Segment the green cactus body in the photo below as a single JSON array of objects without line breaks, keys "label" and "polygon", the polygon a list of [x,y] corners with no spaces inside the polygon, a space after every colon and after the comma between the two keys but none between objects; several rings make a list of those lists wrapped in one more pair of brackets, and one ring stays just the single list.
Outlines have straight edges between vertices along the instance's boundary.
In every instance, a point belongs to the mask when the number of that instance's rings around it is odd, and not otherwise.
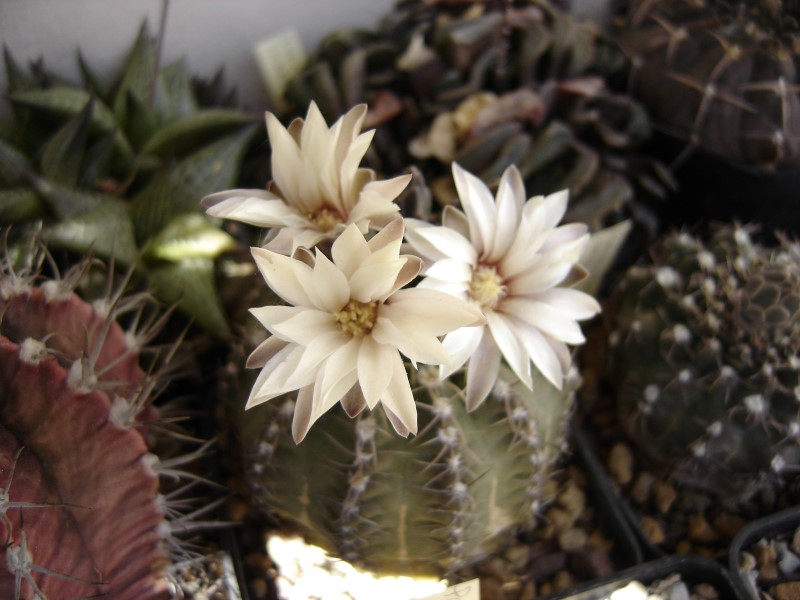
[{"label": "green cactus body", "polygon": [[753,242],[744,227],[720,226],[707,243],[681,232],[666,237],[653,251],[651,264],[633,267],[620,284],[614,314],[616,329],[612,335],[612,365],[618,392],[620,418],[633,442],[645,453],[669,466],[678,482],[709,489],[734,506],[758,495],[769,504],[800,465],[800,306],[800,246],[784,240],[778,248],[765,248]]},{"label": "green cactus body", "polygon": [[633,64],[632,82],[635,92],[648,109],[658,125],[685,142],[719,155],[769,169],[786,165],[797,165],[800,160],[797,71],[800,34],[798,6],[796,2],[712,0],[637,0],[630,3],[628,17],[620,24],[616,37]]},{"label": "green cactus body", "polygon": [[247,445],[248,472],[254,494],[265,510],[294,525],[312,542],[353,563],[385,572],[420,574],[452,575],[509,541],[513,528],[534,524],[551,498],[545,497],[545,485],[566,446],[565,431],[573,394],[556,390],[542,378],[535,378],[534,391],[526,390],[504,367],[495,394],[473,413],[466,412],[461,389],[450,380],[437,384],[435,372],[423,368],[414,374],[420,419],[420,435],[410,440],[397,437],[381,411],[352,419],[335,412],[325,415],[302,443],[296,446],[290,435],[293,399],[275,400],[240,419]]}]

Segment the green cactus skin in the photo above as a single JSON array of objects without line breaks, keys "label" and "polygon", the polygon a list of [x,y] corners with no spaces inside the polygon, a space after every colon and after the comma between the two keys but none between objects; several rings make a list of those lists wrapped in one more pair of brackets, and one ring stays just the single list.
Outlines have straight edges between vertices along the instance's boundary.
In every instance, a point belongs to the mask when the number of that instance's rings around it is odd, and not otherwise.
[{"label": "green cactus skin", "polygon": [[[147,294],[123,294],[127,280],[114,292],[89,304],[73,291],[88,277],[92,263],[85,261],[57,280],[41,276],[43,252],[33,256],[14,248],[0,263],[0,532],[0,598],[63,598],[106,597],[143,600],[166,599],[182,587],[178,565],[190,565],[198,553],[183,547],[180,536],[196,530],[202,510],[180,490],[194,479],[178,467],[196,456],[197,451],[179,457],[172,448],[164,454],[161,447],[177,446],[152,402],[169,372],[165,368],[176,346],[161,353],[151,343],[164,323],[164,314]],[[113,272],[103,274],[113,281]]]},{"label": "green cactus skin", "polygon": [[619,417],[629,436],[641,451],[669,467],[676,482],[709,490],[733,508],[756,497],[769,506],[797,472],[800,458],[800,245],[783,239],[777,248],[767,248],[753,242],[747,228],[729,225],[716,227],[708,243],[684,233],[672,233],[653,249],[651,264],[632,267],[619,285],[613,312],[616,328],[611,337],[613,374],[617,389]]},{"label": "green cactus skin", "polygon": [[509,541],[515,528],[535,525],[549,501],[547,481],[566,447],[565,432],[573,399],[572,391],[558,391],[542,378],[534,376],[534,393],[528,390],[504,367],[495,392],[477,411],[466,413],[462,390],[450,380],[438,384],[435,372],[426,368],[412,374],[420,419],[419,436],[408,440],[397,437],[380,411],[350,419],[335,410],[324,416],[303,442],[296,446],[289,433],[294,401],[290,398],[274,400],[240,417],[239,427],[245,444],[245,461],[254,499],[264,510],[300,531],[308,540],[357,565],[387,573],[453,575]]},{"label": "green cactus skin", "polygon": [[732,0],[634,0],[629,3],[627,18],[622,21],[615,36],[633,64],[632,87],[658,125],[685,142],[713,153],[766,169],[800,164],[800,117],[797,73],[800,62],[800,13],[797,2],[761,0],[748,2]]}]

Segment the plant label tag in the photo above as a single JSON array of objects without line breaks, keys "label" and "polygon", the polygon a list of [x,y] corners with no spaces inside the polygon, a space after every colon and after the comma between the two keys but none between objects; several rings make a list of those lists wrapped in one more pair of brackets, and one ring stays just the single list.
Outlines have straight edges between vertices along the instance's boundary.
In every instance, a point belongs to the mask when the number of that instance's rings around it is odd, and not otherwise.
[{"label": "plant label tag", "polygon": [[277,108],[280,109],[283,102],[282,97],[288,82],[301,71],[308,58],[296,30],[291,29],[272,36],[260,42],[254,47],[253,52],[263,82]]},{"label": "plant label tag", "polygon": [[480,600],[480,584],[478,578],[472,580],[454,585],[447,588],[443,591],[434,595],[425,598],[420,600]]}]

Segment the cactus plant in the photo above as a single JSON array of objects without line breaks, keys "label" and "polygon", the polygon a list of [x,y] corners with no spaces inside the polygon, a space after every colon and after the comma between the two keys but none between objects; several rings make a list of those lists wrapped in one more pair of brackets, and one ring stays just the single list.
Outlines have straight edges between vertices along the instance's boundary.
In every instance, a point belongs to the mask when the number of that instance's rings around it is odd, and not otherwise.
[{"label": "cactus plant", "polygon": [[800,176],[800,128],[798,74],[800,33],[797,2],[713,0],[631,0],[625,15],[618,19],[613,35],[631,62],[630,91],[648,109],[657,132],[651,150],[670,162],[681,191],[670,205],[672,219],[682,223],[704,220],[740,221],[796,233],[800,229],[795,192]]},{"label": "cactus plant", "polygon": [[494,187],[505,168],[516,163],[528,188],[547,194],[569,188],[573,212],[569,220],[590,222],[594,231],[633,213],[653,231],[657,200],[667,196],[673,183],[667,170],[638,151],[651,132],[647,115],[631,97],[615,91],[609,83],[615,73],[621,73],[624,62],[613,50],[597,27],[575,19],[547,1],[517,1],[508,3],[400,1],[378,31],[338,31],[324,40],[303,71],[289,85],[287,95],[299,112],[314,98],[328,118],[341,114],[347,106],[363,101],[371,105],[368,125],[377,127],[373,152],[367,157],[373,167],[384,172],[398,172],[413,164],[421,173],[440,204],[453,203],[456,195],[449,174],[450,161],[456,161]]},{"label": "cactus plant", "polygon": [[44,220],[43,237],[50,249],[111,258],[119,265],[137,265],[137,275],[144,274],[158,298],[169,304],[181,299],[181,309],[205,329],[217,335],[227,334],[227,324],[215,292],[213,259],[235,243],[197,210],[196,200],[204,194],[236,182],[255,127],[249,115],[225,106],[201,105],[198,97],[218,98],[213,85],[204,90],[193,84],[182,62],[160,66],[157,45],[144,24],[115,85],[105,88],[81,58],[83,86],[71,85],[45,72],[40,62],[28,72],[17,65],[7,48],[5,58],[12,117],[0,130],[0,226]]},{"label": "cactus plant", "polygon": [[[29,253],[13,246],[3,260],[0,272],[0,386],[3,401],[0,410],[0,533],[3,537],[0,595],[7,598],[38,598],[111,596],[115,598],[169,598],[170,590],[181,589],[179,565],[191,562],[193,553],[178,540],[186,532],[192,532],[203,509],[186,500],[183,487],[193,480],[179,467],[203,451],[177,456],[158,453],[159,412],[152,400],[163,386],[168,362],[175,348],[159,352],[151,343],[166,319],[147,294],[125,294],[125,286],[90,303],[74,293],[94,265],[87,260],[68,271],[61,279],[42,276],[42,252]],[[172,483],[161,482],[160,475],[168,475]]]},{"label": "cactus plant", "polygon": [[493,396],[474,412],[466,412],[457,378],[440,383],[434,369],[420,369],[413,382],[420,415],[419,434],[409,441],[398,437],[382,413],[364,414],[354,420],[336,412],[324,415],[300,445],[295,445],[289,431],[295,402],[290,396],[238,420],[244,444],[246,472],[257,504],[325,549],[355,564],[387,572],[455,576],[462,570],[510,541],[515,528],[537,523],[552,498],[544,492],[565,447],[565,434],[575,381],[562,391],[536,376],[536,395],[526,388],[504,367]]},{"label": "cactus plant", "polygon": [[727,225],[717,227],[707,242],[683,232],[670,234],[652,251],[652,263],[633,267],[620,283],[615,307],[612,352],[613,375],[618,395],[619,420],[640,452],[667,467],[673,479],[685,487],[706,490],[734,510],[755,501],[768,511],[784,502],[800,463],[800,412],[798,406],[800,359],[797,313],[800,308],[800,244],[783,239],[776,249],[755,243],[746,227]]},{"label": "cactus plant", "polygon": [[710,152],[768,169],[800,163],[797,73],[800,11],[796,2],[738,2],[730,0],[663,0],[659,1],[635,0],[629,3],[627,19],[622,20],[616,38],[633,63],[632,86],[659,125],[686,143],[698,146]]}]

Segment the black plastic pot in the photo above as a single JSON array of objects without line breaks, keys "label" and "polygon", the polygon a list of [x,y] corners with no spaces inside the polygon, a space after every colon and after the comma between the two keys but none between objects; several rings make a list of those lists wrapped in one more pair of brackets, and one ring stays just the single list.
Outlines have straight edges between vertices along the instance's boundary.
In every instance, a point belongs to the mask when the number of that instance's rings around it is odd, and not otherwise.
[{"label": "black plastic pot", "polygon": [[800,234],[800,168],[790,165],[767,169],[713,154],[698,148],[687,148],[687,142],[663,131],[658,131],[649,146],[652,152],[668,163],[685,153],[684,157],[674,167],[674,175],[678,183],[679,191],[666,210],[665,221],[677,225],[690,225],[702,221],[738,221],[746,223],[758,223],[767,231],[782,231],[792,234]]},{"label": "black plastic pot", "polygon": [[683,582],[690,586],[705,583],[712,585],[717,591],[721,600],[744,600],[733,586],[730,574],[722,565],[712,559],[691,555],[672,555],[631,567],[602,580],[567,590],[565,592],[550,596],[547,600],[596,600],[607,597],[614,591],[621,588],[634,581],[638,581],[647,586],[675,574],[679,574]]},{"label": "black plastic pot", "polygon": [[[800,506],[797,506],[754,521],[743,528],[736,536],[731,544],[729,554],[729,568],[734,586],[741,598],[758,600],[760,596],[757,589],[757,582],[752,581],[740,567],[741,554],[753,544],[763,539],[768,540],[786,538],[790,541],[794,532],[800,525]],[[793,577],[793,581],[800,581],[800,570]]]}]

